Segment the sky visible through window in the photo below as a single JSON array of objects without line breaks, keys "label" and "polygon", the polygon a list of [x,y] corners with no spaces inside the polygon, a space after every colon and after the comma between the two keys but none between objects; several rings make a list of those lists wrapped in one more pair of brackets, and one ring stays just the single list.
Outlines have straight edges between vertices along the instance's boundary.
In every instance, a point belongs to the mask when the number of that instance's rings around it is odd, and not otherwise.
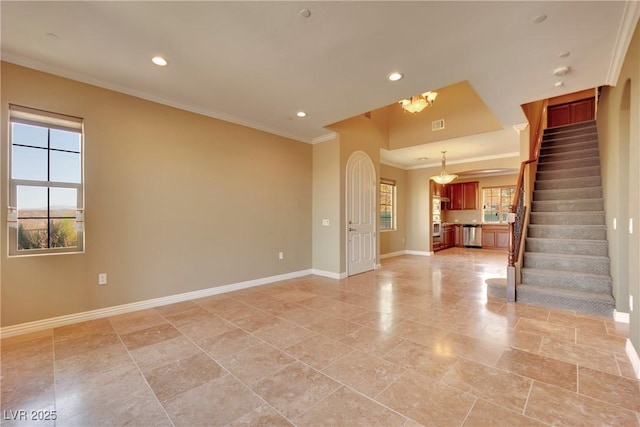
[{"label": "sky visible through window", "polygon": [[[35,181],[69,183],[81,183],[81,133],[18,123],[13,122],[12,127],[12,178],[19,180],[31,180]],[[59,188],[51,187],[50,201],[47,200],[47,187],[18,185],[17,192],[17,202],[19,210],[46,210],[48,205],[52,208],[77,209],[77,190],[72,188]]]}]

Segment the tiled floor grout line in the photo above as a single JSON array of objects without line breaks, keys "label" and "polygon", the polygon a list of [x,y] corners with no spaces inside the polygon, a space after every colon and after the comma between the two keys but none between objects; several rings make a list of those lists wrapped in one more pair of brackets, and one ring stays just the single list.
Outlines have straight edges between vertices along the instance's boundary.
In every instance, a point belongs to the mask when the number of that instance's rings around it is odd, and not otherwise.
[{"label": "tiled floor grout line", "polygon": [[[165,320],[172,324],[182,335],[219,366],[220,366],[222,370],[232,377],[257,397],[263,402],[277,413],[290,422],[295,425],[292,421],[274,407],[257,393],[248,385],[242,381],[232,372],[223,365],[211,355],[207,352],[188,336],[183,333],[179,328],[163,316]],[[245,413],[231,422],[234,422],[238,419],[247,414]],[[242,351],[240,351],[226,356],[224,357],[229,357]],[[175,397],[181,394],[185,393],[190,390],[188,390],[173,396]],[[248,348],[252,348],[261,344],[257,344]],[[164,410],[164,405],[161,404]],[[258,380],[253,383],[260,381]],[[222,320],[228,321],[224,319]]]},{"label": "tiled floor grout line", "polygon": [[[173,420],[149,383],[146,377],[140,368],[138,364],[133,356],[124,342],[120,333],[116,329],[108,318],[107,319],[116,333],[121,344],[124,348],[127,354],[135,366],[149,390],[158,404],[162,409],[167,418],[171,424],[171,425],[175,427],[175,424]],[[161,317],[168,321],[164,316]]]}]

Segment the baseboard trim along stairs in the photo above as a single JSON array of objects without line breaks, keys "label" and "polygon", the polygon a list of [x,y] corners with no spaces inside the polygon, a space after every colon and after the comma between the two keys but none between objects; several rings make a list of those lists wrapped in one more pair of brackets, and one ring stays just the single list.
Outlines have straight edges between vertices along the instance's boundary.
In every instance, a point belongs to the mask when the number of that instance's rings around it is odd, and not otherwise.
[{"label": "baseboard trim along stairs", "polygon": [[518,302],[572,310],[597,315],[612,316],[616,304],[612,295],[612,285],[601,180],[600,161],[596,125],[594,120],[545,130],[539,158],[521,273],[521,282],[516,289],[516,298]]}]

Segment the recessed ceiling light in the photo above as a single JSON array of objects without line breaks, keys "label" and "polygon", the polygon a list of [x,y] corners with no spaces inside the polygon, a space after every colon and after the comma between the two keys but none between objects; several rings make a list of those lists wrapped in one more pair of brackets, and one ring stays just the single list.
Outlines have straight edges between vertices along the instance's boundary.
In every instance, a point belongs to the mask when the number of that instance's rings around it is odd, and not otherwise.
[{"label": "recessed ceiling light", "polygon": [[308,9],[305,8],[300,10],[300,15],[305,18],[309,18],[311,15],[311,11]]},{"label": "recessed ceiling light", "polygon": [[559,81],[555,83],[554,86],[559,88],[560,87],[564,86],[564,83],[561,81]]},{"label": "recessed ceiling light", "polygon": [[156,56],[152,58],[152,62],[157,65],[160,66],[166,66],[168,63],[166,59],[161,56]]},{"label": "recessed ceiling light", "polygon": [[59,40],[60,38],[59,36],[53,33],[46,33],[46,36],[50,39],[55,40]]},{"label": "recessed ceiling light", "polygon": [[416,158],[416,160],[420,161],[424,161],[428,160],[428,157],[418,157],[420,158]]},{"label": "recessed ceiling light", "polygon": [[303,118],[307,116],[307,113],[303,111],[300,111],[296,113],[296,116],[300,118]]},{"label": "recessed ceiling light", "polygon": [[570,52],[566,51],[567,52],[563,52],[559,54],[559,57],[564,58],[568,57],[570,54]]},{"label": "recessed ceiling light", "polygon": [[544,22],[547,18],[547,16],[546,14],[542,14],[537,16],[533,19],[534,24],[535,23],[540,23]]},{"label": "recessed ceiling light", "polygon": [[393,82],[401,80],[404,76],[402,73],[398,72],[392,72],[387,76],[388,80]]}]

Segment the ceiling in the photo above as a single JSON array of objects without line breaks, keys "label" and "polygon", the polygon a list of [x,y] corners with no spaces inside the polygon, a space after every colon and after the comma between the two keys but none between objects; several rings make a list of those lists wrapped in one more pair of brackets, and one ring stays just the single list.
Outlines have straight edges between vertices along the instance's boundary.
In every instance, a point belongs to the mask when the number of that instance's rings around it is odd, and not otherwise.
[{"label": "ceiling", "polygon": [[[525,121],[520,104],[615,82],[640,11],[637,1],[615,1],[409,2],[356,1],[158,2],[69,2],[1,1],[1,55],[4,60],[310,143],[319,141],[328,134],[327,125],[397,102],[401,98],[467,80],[508,133]],[[382,160],[413,168],[415,147],[401,149]],[[391,71],[402,71],[405,79],[392,83],[385,78]],[[571,66],[571,72],[560,79],[552,74],[560,66]],[[158,67],[150,61],[157,54],[168,59],[167,67]],[[462,161],[467,150],[459,150],[450,161]],[[511,148],[502,151],[494,140],[495,155],[505,155]],[[479,142],[484,136],[476,136],[476,141],[460,140],[459,144]],[[297,111],[305,111],[308,117],[296,118]],[[310,16],[303,16],[302,9],[308,9]],[[562,87],[553,86],[562,79]]]}]

